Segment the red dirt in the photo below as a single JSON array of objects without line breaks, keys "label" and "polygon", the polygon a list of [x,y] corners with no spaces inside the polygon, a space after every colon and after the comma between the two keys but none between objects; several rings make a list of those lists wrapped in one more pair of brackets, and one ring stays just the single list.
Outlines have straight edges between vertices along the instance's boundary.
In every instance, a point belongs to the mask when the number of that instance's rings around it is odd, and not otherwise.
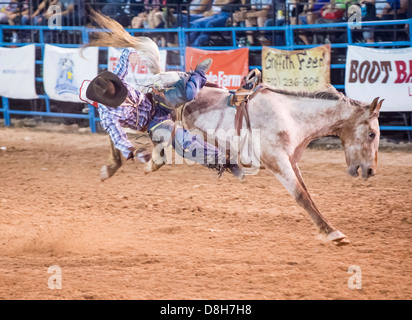
[{"label": "red dirt", "polygon": [[[108,149],[107,135],[46,132],[12,128],[0,128],[0,137],[0,158],[0,299],[412,299],[412,194],[412,152],[380,152],[377,176],[367,182],[347,176],[343,150],[306,150],[300,165],[305,182],[317,205],[330,222],[349,237],[352,245],[341,247],[319,241],[314,224],[306,213],[266,169],[255,176],[249,176],[241,183],[227,173],[219,179],[210,171],[198,165],[171,165],[149,175],[143,174],[141,164],[126,163],[114,177],[103,183],[98,178],[99,167],[105,162]],[[62,290],[48,289],[48,266],[57,265],[61,268]],[[348,289],[348,267],[358,265],[362,273],[362,289]]]}]

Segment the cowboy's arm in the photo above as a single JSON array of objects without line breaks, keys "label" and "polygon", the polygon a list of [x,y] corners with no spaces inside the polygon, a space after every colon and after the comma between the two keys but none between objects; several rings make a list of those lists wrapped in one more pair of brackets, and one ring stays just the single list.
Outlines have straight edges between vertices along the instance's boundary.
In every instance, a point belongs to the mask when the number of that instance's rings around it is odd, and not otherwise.
[{"label": "cowboy's arm", "polygon": [[121,80],[125,80],[126,77],[128,73],[128,69],[131,63],[133,65],[137,62],[138,58],[138,55],[135,49],[131,48],[127,48],[123,50],[118,63],[113,73],[117,75]]},{"label": "cowboy's arm", "polygon": [[[100,118],[103,128],[107,131],[111,138],[115,147],[120,150],[124,157],[127,159],[133,158],[133,153],[135,149],[132,143],[128,139],[126,134],[120,124],[119,120],[121,119],[121,115],[116,112],[112,112],[100,112]],[[101,108],[98,109],[101,111]]]}]

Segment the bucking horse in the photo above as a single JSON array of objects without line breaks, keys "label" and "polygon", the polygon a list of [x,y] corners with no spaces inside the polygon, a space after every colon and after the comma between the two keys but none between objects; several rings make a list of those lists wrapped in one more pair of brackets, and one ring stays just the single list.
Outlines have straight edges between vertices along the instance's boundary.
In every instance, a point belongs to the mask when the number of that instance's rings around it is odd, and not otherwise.
[{"label": "bucking horse", "polygon": [[[217,141],[232,141],[237,139],[239,148],[233,148],[239,153],[237,158],[240,164],[242,150],[246,149],[251,159],[249,165],[263,167],[273,173],[300,206],[305,209],[324,238],[339,246],[350,243],[346,236],[331,224],[321,213],[314,202],[305,185],[298,164],[304,151],[310,142],[324,136],[338,136],[342,143],[346,160],[348,174],[357,178],[360,168],[362,178],[366,180],[376,174],[380,133],[378,119],[383,100],[375,98],[370,104],[350,99],[331,86],[316,92],[290,91],[272,87],[264,83],[260,83],[249,93],[247,101],[236,108],[231,107],[234,92],[211,84],[205,86],[194,100],[180,107],[176,113],[176,117],[186,128],[199,130],[209,141],[211,135]],[[94,13],[94,19],[100,27],[111,31],[98,35],[89,45],[101,46],[134,47],[147,62],[154,75],[150,82],[160,90],[172,85],[178,78],[178,72],[160,72],[158,46],[143,37],[133,37],[115,21],[98,13]],[[158,148],[153,148],[152,154],[144,169],[145,173],[153,172],[159,169],[165,162]],[[121,164],[120,153],[114,149],[112,144],[111,156],[115,159],[115,167],[110,176]]]}]

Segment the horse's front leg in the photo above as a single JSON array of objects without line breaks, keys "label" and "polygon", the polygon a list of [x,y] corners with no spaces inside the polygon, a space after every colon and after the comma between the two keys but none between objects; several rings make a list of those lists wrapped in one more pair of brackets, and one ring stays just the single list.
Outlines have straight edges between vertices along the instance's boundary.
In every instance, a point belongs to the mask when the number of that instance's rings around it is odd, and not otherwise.
[{"label": "horse's front leg", "polygon": [[[294,172],[298,180],[300,185],[305,192],[306,196],[306,200],[302,206],[309,212],[314,212],[317,219],[322,219],[320,223],[326,222],[329,227],[323,230],[326,231],[327,240],[332,241],[336,244],[340,245],[349,244],[349,241],[343,233],[338,230],[334,229],[331,224],[327,222],[327,221],[321,214],[311,197],[305,185],[299,168],[297,163],[293,163],[292,166]],[[313,217],[311,218],[315,221]],[[322,229],[320,227],[320,232]],[[306,202],[309,201],[309,203]]]},{"label": "horse's front leg", "polygon": [[294,198],[298,204],[306,210],[321,234],[325,235],[327,240],[333,241],[337,244],[345,244],[349,242],[342,240],[346,238],[346,236],[336,229],[333,226],[320,212],[316,206],[305,186],[298,167],[297,164],[293,164],[289,161],[289,157],[285,156],[277,159],[277,161],[272,158],[271,161],[265,161],[265,167],[273,172],[276,177]]},{"label": "horse's front leg", "polygon": [[119,150],[115,148],[113,143],[110,137],[109,136],[110,144],[110,148],[109,157],[105,165],[102,166],[100,170],[100,177],[101,181],[104,181],[113,176],[118,169],[122,166],[122,163],[121,154]]},{"label": "horse's front leg", "polygon": [[165,163],[163,160],[163,155],[162,157],[161,153],[158,148],[154,147],[152,151],[152,154],[150,160],[144,165],[143,172],[146,174],[159,170]]}]

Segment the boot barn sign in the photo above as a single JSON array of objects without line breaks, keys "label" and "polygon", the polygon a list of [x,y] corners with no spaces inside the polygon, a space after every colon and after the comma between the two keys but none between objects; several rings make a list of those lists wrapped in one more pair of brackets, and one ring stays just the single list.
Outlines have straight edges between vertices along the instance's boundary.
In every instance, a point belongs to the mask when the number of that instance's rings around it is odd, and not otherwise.
[{"label": "boot barn sign", "polygon": [[383,105],[381,111],[396,112],[405,112],[412,111],[412,48],[400,49],[376,49],[353,46],[348,46],[346,64],[345,87],[345,92],[348,97],[364,102],[371,102],[376,96],[386,100]]}]

